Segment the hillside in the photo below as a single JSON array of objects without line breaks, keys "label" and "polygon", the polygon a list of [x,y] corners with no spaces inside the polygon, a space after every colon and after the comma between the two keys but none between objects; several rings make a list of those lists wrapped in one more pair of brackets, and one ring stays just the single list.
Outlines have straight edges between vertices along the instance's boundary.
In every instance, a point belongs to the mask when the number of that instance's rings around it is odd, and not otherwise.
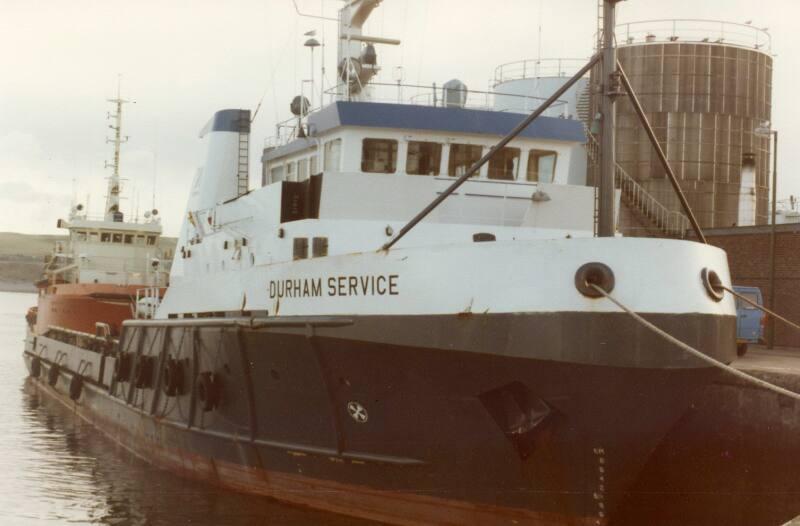
[{"label": "hillside", "polygon": [[[66,236],[48,235],[34,235],[0,232],[0,291],[29,292],[36,291],[33,283],[41,277],[44,256],[50,253],[55,241],[66,241]],[[176,242],[175,238],[161,238],[162,247],[171,249],[173,253]]]},{"label": "hillside", "polygon": [[65,240],[66,236],[46,235],[32,235],[4,232],[0,232],[0,291],[20,291],[31,292],[36,291],[33,282],[41,277],[44,256],[50,252],[54,243],[59,240]]},{"label": "hillside", "polygon": [[0,232],[0,257],[7,256],[16,256],[37,257],[41,260],[44,255],[49,254],[55,242],[66,240],[66,236],[52,235],[33,235],[3,232]]}]

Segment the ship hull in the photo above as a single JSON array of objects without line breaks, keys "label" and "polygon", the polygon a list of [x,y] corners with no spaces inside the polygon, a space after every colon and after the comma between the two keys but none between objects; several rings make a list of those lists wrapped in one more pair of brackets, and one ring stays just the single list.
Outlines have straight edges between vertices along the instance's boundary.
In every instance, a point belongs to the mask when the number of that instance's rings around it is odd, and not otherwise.
[{"label": "ship hull", "polygon": [[[478,315],[474,316],[414,317],[271,321],[269,325],[244,327],[222,320],[129,325],[120,342],[120,352],[156,360],[148,386],[137,388],[135,366],[128,381],[113,378],[115,356],[69,349],[71,344],[40,337],[29,343],[25,361],[38,357],[43,369],[35,383],[74,407],[76,411],[122,445],[160,466],[193,478],[297,504],[395,524],[499,524],[574,525],[605,524],[656,446],[686,409],[693,394],[717,376],[715,370],[702,366],[635,326],[622,314]],[[651,315],[654,322],[667,327],[694,346],[715,342],[715,349],[734,349],[734,318],[718,316],[688,315]],[[163,366],[173,358],[181,363],[182,393],[166,396]],[[207,411],[198,390],[204,373],[213,373],[220,395],[216,407]],[[68,398],[69,386],[81,363],[93,362],[80,373],[85,385],[74,402]],[[48,385],[49,370],[58,355],[60,363],[55,385]]]},{"label": "ship hull", "polygon": [[119,335],[124,321],[132,317],[137,290],[142,288],[142,285],[125,286],[119,285],[86,283],[88,284],[62,284],[47,286],[40,294],[35,323],[35,329],[38,334],[44,334],[48,329],[55,327],[94,335],[97,322],[109,324],[112,334]]}]

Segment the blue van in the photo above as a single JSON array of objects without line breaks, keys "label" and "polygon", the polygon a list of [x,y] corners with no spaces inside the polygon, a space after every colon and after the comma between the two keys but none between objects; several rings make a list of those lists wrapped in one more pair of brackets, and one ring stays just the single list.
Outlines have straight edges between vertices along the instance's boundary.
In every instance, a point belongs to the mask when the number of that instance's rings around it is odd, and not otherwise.
[{"label": "blue van", "polygon": [[[747,343],[758,343],[763,341],[764,335],[764,327],[766,320],[766,316],[764,312],[736,297],[737,321],[737,342],[739,345],[739,354],[743,355],[746,350]],[[763,305],[763,298],[760,289],[756,287],[738,286],[733,286],[734,291],[759,305]]]}]

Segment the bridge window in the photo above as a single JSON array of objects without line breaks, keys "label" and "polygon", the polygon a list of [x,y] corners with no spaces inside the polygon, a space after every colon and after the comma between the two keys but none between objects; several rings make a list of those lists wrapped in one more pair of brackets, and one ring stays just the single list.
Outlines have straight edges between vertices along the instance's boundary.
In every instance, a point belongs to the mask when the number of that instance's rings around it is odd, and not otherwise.
[{"label": "bridge window", "polygon": [[89,242],[93,243],[97,243],[98,241],[98,233],[96,232],[90,232],[89,235]]},{"label": "bridge window", "polygon": [[284,179],[284,169],[282,165],[278,165],[271,168],[270,173],[270,182],[273,183],[281,181]]},{"label": "bridge window", "polygon": [[324,152],[324,171],[340,171],[340,164],[342,143],[342,139],[334,139],[336,140],[329,141],[325,143]]},{"label": "bridge window", "polygon": [[131,234],[126,234],[124,237],[124,243],[127,244],[132,244],[134,239],[134,236]]},{"label": "bridge window", "polygon": [[362,145],[362,164],[361,168],[363,172],[374,173],[395,173],[396,169],[398,144],[396,140],[382,139],[364,139]]},{"label": "bridge window", "polygon": [[112,242],[111,241],[111,234],[107,232],[102,232],[100,236],[100,238],[101,242],[106,243]]},{"label": "bridge window", "polygon": [[300,159],[297,164],[298,168],[298,176],[297,180],[301,182],[307,180],[309,176],[308,167],[308,158]]},{"label": "bridge window", "polygon": [[297,180],[296,175],[296,164],[295,162],[291,162],[286,164],[286,180],[289,181],[295,181]]},{"label": "bridge window", "polygon": [[553,151],[534,149],[529,152],[529,156],[527,170],[527,180],[533,182],[552,183],[554,179],[557,156],[557,152]]},{"label": "bridge window", "polygon": [[311,156],[310,161],[310,174],[313,175],[318,174],[317,159],[318,156],[316,154]]},{"label": "bridge window", "polygon": [[123,235],[120,233],[117,233],[113,234],[113,242],[116,243],[122,243],[123,241]]},{"label": "bridge window", "polygon": [[155,245],[156,241],[156,236],[147,236],[147,245]]},{"label": "bridge window", "polygon": [[412,175],[430,175],[434,176],[439,175],[440,171],[442,145],[434,142],[428,142],[410,141],[408,144],[408,151],[406,169],[406,173]]},{"label": "bridge window", "polygon": [[481,145],[458,144],[451,144],[448,167],[448,174],[451,176],[460,176],[467,172],[482,156],[483,148]]},{"label": "bridge window", "polygon": [[488,178],[496,180],[516,180],[519,167],[521,150],[518,148],[505,147],[494,155],[489,162]]}]

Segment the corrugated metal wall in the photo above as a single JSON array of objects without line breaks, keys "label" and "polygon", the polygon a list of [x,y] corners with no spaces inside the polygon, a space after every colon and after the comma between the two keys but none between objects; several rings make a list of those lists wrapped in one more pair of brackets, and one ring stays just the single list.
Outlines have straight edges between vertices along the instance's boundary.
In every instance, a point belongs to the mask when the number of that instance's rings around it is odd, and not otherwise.
[{"label": "corrugated metal wall", "polygon": [[[764,122],[771,120],[772,74],[772,57],[762,51],[723,44],[703,43],[658,42],[627,45],[619,47],[619,59],[640,99],[660,141],[702,226],[707,227],[728,227],[737,223],[742,161],[744,154],[753,153],[756,159],[756,222],[763,225],[768,219],[768,195],[770,167],[769,139],[758,136],[753,131]],[[618,106],[617,162],[655,197],[671,209],[678,210],[679,204],[629,102],[623,97]]]}]

